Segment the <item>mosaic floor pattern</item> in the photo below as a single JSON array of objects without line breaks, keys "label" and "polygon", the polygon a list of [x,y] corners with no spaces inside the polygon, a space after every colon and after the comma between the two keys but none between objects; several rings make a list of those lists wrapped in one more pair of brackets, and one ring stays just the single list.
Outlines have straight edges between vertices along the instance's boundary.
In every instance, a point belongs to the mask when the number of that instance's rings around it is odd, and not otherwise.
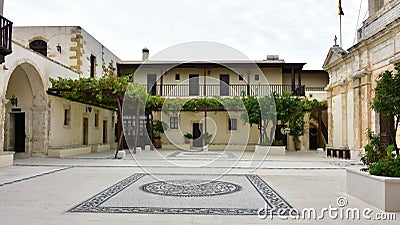
[{"label": "mosaic floor pattern", "polygon": [[217,179],[215,175],[159,174],[152,176],[148,174],[137,173],[119,182],[72,208],[67,212],[96,213],[122,213],[145,214],[187,214],[210,215],[257,215],[257,211],[261,208],[265,208],[266,203],[269,209],[289,209],[293,207],[285,200],[262,179],[257,175],[226,175]]}]

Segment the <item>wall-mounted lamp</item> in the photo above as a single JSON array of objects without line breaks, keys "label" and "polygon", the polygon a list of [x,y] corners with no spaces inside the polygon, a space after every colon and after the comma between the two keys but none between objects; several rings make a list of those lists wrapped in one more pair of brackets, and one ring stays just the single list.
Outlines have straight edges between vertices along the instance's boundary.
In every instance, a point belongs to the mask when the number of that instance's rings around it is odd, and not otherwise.
[{"label": "wall-mounted lamp", "polygon": [[16,106],[14,107],[18,107],[18,98],[14,96],[16,95],[12,95],[12,99],[11,97],[10,101],[13,107]]},{"label": "wall-mounted lamp", "polygon": [[86,112],[89,113],[91,113],[92,109],[92,107],[91,106],[87,106],[86,108]]},{"label": "wall-mounted lamp", "polygon": [[58,52],[61,54],[62,50],[61,46],[60,45],[59,43],[56,47]]}]

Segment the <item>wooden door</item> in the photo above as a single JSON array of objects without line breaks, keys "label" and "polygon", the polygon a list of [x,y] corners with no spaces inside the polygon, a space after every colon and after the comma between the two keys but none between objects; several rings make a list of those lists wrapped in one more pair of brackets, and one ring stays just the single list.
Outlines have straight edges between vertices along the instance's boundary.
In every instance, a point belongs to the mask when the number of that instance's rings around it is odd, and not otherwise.
[{"label": "wooden door", "polygon": [[199,94],[199,75],[189,75],[189,95],[192,96],[198,96]]},{"label": "wooden door", "polygon": [[17,152],[25,152],[25,136],[26,138],[25,131],[25,113],[23,112],[19,113],[16,113],[12,114],[14,117],[14,121],[15,125],[14,130],[14,137],[15,145],[14,151]]},{"label": "wooden door", "polygon": [[229,96],[229,85],[230,81],[229,79],[229,75],[220,75],[220,96]]}]

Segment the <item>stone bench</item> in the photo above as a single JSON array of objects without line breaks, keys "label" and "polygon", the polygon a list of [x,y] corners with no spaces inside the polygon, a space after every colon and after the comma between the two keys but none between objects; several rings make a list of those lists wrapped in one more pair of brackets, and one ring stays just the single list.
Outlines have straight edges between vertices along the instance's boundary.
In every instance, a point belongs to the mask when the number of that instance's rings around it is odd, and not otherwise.
[{"label": "stone bench", "polygon": [[3,167],[8,167],[13,165],[13,162],[14,152],[0,152],[0,168]]},{"label": "stone bench", "polygon": [[80,145],[76,146],[68,146],[62,147],[64,146],[56,147],[49,147],[48,150],[48,157],[58,158],[62,158],[79,155],[83,154],[87,154],[92,152],[92,146],[83,145]]},{"label": "stone bench", "polygon": [[328,157],[337,158],[349,160],[351,159],[351,156],[350,149],[346,148],[342,148],[326,147],[327,158]]},{"label": "stone bench", "polygon": [[91,152],[100,152],[109,151],[111,149],[111,145],[108,143],[104,144],[93,144],[91,147]]}]

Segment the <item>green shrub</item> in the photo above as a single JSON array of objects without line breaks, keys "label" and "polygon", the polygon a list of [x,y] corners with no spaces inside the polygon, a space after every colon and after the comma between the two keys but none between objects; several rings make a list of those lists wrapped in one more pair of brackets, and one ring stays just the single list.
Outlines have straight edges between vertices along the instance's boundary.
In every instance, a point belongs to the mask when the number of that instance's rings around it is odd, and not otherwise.
[{"label": "green shrub", "polygon": [[279,140],[275,141],[272,143],[272,146],[284,146],[284,145],[283,141]]},{"label": "green shrub", "polygon": [[186,133],[185,135],[184,133],[184,137],[188,139],[192,139],[193,137],[194,136],[190,133]]},{"label": "green shrub", "polygon": [[370,166],[370,174],[379,176],[396,177],[400,177],[400,157],[393,157],[391,156],[385,159],[382,159],[375,163]]}]

